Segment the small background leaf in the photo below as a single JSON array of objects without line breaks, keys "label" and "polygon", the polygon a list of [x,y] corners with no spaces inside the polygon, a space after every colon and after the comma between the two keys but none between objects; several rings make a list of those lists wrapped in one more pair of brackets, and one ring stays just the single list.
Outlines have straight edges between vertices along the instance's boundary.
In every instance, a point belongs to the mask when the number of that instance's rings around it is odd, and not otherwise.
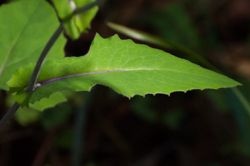
[{"label": "small background leaf", "polygon": [[[72,19],[67,20],[64,22],[64,26],[66,30],[66,32],[73,40],[79,38],[81,33],[87,33],[91,26],[90,24],[92,20],[96,14],[98,10],[98,7],[96,6],[84,12],[76,15],[71,18]],[[82,7],[88,4],[89,3],[95,1],[93,0],[76,0],[72,1],[64,0],[52,0],[53,4],[54,4],[59,16],[62,20],[66,18],[68,16],[72,14],[74,9],[77,8]]]},{"label": "small background leaf", "polygon": [[[38,111],[42,111],[47,108],[51,108],[56,106],[59,102],[60,103],[67,101],[66,97],[60,92],[59,92],[52,94],[49,98],[45,98],[33,104],[30,104],[29,107]],[[8,105],[10,107],[14,104],[14,100],[12,100],[12,95],[9,95],[6,101],[6,105]]]},{"label": "small background leaf", "polygon": [[[15,118],[19,124],[20,124],[23,126],[27,126],[38,121],[41,118],[42,114],[41,110],[42,111],[49,108],[52,109],[58,104],[67,101],[67,100],[61,92],[59,92],[52,94],[49,98],[45,98],[33,104],[30,104],[29,107],[30,108],[26,107],[19,108],[17,112],[15,114]],[[12,96],[13,95],[9,95],[6,101],[6,105],[10,107],[14,104],[15,101],[11,98]]]},{"label": "small background leaf", "polygon": [[64,102],[68,101],[67,100],[62,93],[58,92],[53,94],[48,98],[45,98],[41,100],[40,101],[30,105],[30,107],[40,111],[43,111],[45,109],[54,107],[58,104]]}]

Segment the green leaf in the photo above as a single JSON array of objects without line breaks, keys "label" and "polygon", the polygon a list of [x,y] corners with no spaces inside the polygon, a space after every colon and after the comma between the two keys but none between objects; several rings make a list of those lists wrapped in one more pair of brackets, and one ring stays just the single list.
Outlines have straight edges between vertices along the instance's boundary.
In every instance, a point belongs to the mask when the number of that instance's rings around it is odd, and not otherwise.
[{"label": "green leaf", "polygon": [[[46,109],[42,112],[36,109],[37,106],[40,110],[40,108],[36,103],[40,103],[41,102],[37,102],[33,105],[31,105],[30,108],[25,107],[23,108],[19,108],[17,112],[15,114],[15,118],[19,124],[23,126],[27,126],[40,120],[42,125],[45,129],[49,129],[63,123],[64,122],[69,118],[71,111],[70,107],[67,104],[63,103],[58,105],[53,108],[50,108]],[[61,95],[61,93],[54,93],[57,95],[52,95],[52,97],[50,97],[50,99],[59,95]],[[43,100],[40,101],[44,101],[44,98]]]},{"label": "green leaf", "polygon": [[112,29],[122,34],[126,35],[130,37],[144,42],[149,43],[166,48],[173,51],[177,51],[185,55],[185,57],[193,62],[196,62],[201,64],[205,67],[206,67],[215,71],[218,71],[218,69],[212,65],[205,59],[200,55],[185,47],[176,43],[168,41],[168,40],[155,36],[142,31],[137,30],[126,27],[125,26],[110,22],[107,22],[107,26],[108,26]]},{"label": "green leaf", "polygon": [[76,39],[79,38],[80,34],[83,33],[87,33],[91,26],[90,24],[92,20],[95,16],[98,10],[98,7],[96,6],[91,9],[79,14],[74,15],[72,18],[68,19],[65,19],[70,16],[76,8],[79,8],[88,4],[91,2],[95,1],[93,0],[70,0],[72,1],[64,0],[52,0],[53,4],[54,4],[59,16],[64,22],[64,26],[66,30],[66,32],[72,39]]},{"label": "green leaf", "polygon": [[36,103],[30,105],[30,107],[37,110],[42,111],[48,108],[52,108],[56,106],[57,104],[62,103],[67,101],[67,100],[63,94],[59,92],[57,92],[53,94],[48,98],[45,98],[37,102],[34,102]]},{"label": "green leaf", "polygon": [[[214,89],[225,87],[230,87],[239,85],[241,84],[227,77],[203,68],[186,60],[174,56],[168,53],[142,45],[136,44],[130,40],[122,40],[116,35],[107,39],[102,38],[97,34],[87,55],[80,57],[72,57],[56,59],[45,62],[39,76],[38,81],[41,86],[36,89],[30,97],[30,102],[33,103],[58,91],[67,90],[79,91],[90,90],[94,85],[99,84],[109,86],[117,92],[129,98],[135,95],[156,94],[158,93],[169,94],[175,91],[181,91],[185,92],[189,90],[198,89],[202,90],[207,88]],[[26,87],[35,64],[31,64],[21,68],[15,73],[7,84],[12,88]],[[20,92],[15,98],[17,102],[22,103],[26,97]]]},{"label": "green leaf", "polygon": [[[58,93],[52,94],[49,98],[45,98],[33,104],[30,104],[30,107],[23,107],[18,109],[14,116],[15,120],[21,125],[23,126],[27,126],[37,122],[41,119],[42,111],[46,108],[54,107],[57,104],[65,101],[65,98],[60,92],[56,92]],[[5,101],[6,101],[6,106],[10,107],[16,102],[12,99],[11,95],[8,95]],[[64,100],[62,100],[63,98]]]},{"label": "green leaf", "polygon": [[[91,25],[90,24],[92,20],[95,16],[98,11],[98,6],[96,6],[91,9],[86,11],[86,12],[81,13],[75,16],[76,20],[76,24],[80,32],[82,32],[86,33],[89,31],[87,30],[91,28]],[[96,0],[74,0],[75,3],[77,8],[84,6],[90,3],[90,2],[94,2]]]},{"label": "green leaf", "polygon": [[[38,121],[41,115],[41,111],[45,110],[45,109],[54,107],[58,104],[67,101],[67,100],[62,93],[58,92],[53,94],[48,98],[45,98],[33,104],[30,104],[30,106],[28,109],[27,107],[19,108],[17,112],[15,114],[15,118],[18,123],[23,126],[27,126],[30,124]],[[6,105],[10,107],[14,104],[15,101],[12,99],[10,95],[8,95],[6,101]]]},{"label": "green leaf", "polygon": [[[65,96],[69,97],[65,93],[65,92],[59,92],[52,94],[49,98],[45,98],[39,101],[34,103],[35,104],[30,104],[30,108],[33,109],[37,110],[38,111],[43,111],[44,109],[51,108],[55,107],[57,104],[62,103],[67,101],[67,98]],[[13,98],[12,95],[8,95],[6,101],[6,105],[10,107],[14,104],[15,101],[11,98]]]},{"label": "green leaf", "polygon": [[[171,42],[141,31],[136,30],[129,28],[116,24],[110,22],[106,24],[114,30],[138,40],[142,40],[141,41],[153,44],[172,50],[176,50],[183,54],[184,55],[186,55],[189,60],[196,62],[198,62],[204,66],[205,67],[213,70],[217,72],[220,72],[216,67],[211,64],[205,59],[200,55],[185,47],[176,43]],[[232,91],[247,112],[250,116],[250,107],[249,103],[244,95],[240,92],[238,88],[231,88]],[[247,92],[245,89],[244,92]]]},{"label": "green leaf", "polygon": [[[47,42],[53,34],[59,25],[59,23],[56,14],[53,9],[48,3],[43,0],[21,0],[23,1],[14,2],[9,4],[5,4],[0,7],[0,51],[1,55],[0,66],[0,89],[8,90],[8,86],[4,84],[10,79],[12,74],[21,66],[36,62]],[[49,53],[47,60],[57,57],[63,57],[64,55],[63,48],[66,42],[62,34]]]}]

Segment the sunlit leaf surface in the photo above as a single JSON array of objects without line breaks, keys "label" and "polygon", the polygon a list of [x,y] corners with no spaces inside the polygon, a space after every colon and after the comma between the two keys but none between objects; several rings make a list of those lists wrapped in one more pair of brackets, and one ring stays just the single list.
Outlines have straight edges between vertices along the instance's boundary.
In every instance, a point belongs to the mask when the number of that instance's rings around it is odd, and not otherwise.
[{"label": "sunlit leaf surface", "polygon": [[[184,59],[178,58],[168,53],[142,45],[136,44],[130,40],[122,40],[116,35],[110,38],[104,39],[97,34],[87,55],[80,57],[74,57],[60,58],[45,62],[41,71],[38,81],[40,85],[30,97],[30,102],[32,103],[50,95],[58,91],[67,90],[79,91],[90,90],[95,84],[101,84],[110,87],[120,94],[130,98],[135,95],[158,94],[156,93],[169,94],[176,91],[185,92],[189,90],[198,89],[202,90],[207,88],[212,89],[216,89],[224,87],[230,87],[240,85],[239,83],[227,77],[203,68]],[[17,89],[26,87],[33,69],[35,65],[31,64],[21,68],[16,72],[8,83],[11,88]],[[22,103],[27,94],[20,92],[15,98],[18,102]]]},{"label": "sunlit leaf surface", "polygon": [[[23,1],[14,2],[9,4],[5,4],[0,7],[0,60],[0,89],[8,90],[8,86],[4,84],[10,79],[10,78],[13,73],[21,66],[36,62],[46,44],[52,35],[59,25],[58,19],[54,10],[46,1],[42,0],[21,0]],[[57,57],[64,57],[63,48],[66,42],[62,34],[49,53],[47,59],[51,59]]]}]

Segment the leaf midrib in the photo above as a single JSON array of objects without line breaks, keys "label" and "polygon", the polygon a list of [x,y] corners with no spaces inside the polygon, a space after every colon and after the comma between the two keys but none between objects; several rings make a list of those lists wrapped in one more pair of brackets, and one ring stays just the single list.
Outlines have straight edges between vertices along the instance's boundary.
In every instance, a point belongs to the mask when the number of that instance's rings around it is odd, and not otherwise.
[{"label": "leaf midrib", "polygon": [[[52,78],[38,82],[41,85],[39,86],[43,86],[49,83],[56,81],[62,80],[68,78],[72,78],[72,77],[88,75],[95,74],[100,74],[114,72],[121,72],[138,71],[171,71],[173,72],[186,74],[186,72],[182,71],[173,70],[169,69],[118,69],[116,70],[111,70],[97,71],[85,73],[72,74],[63,76],[57,77]],[[206,76],[192,73],[187,73],[190,75],[201,76],[199,77],[207,78]],[[214,78],[209,78],[212,79]]]}]

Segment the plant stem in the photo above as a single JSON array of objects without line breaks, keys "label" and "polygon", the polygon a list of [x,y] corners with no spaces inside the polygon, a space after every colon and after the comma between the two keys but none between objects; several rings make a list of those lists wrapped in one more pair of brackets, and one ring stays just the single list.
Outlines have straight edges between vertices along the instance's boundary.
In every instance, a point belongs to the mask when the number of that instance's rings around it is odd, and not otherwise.
[{"label": "plant stem", "polygon": [[104,0],[97,0],[84,6],[76,9],[73,13],[75,15],[86,11],[97,5],[98,5],[104,2]]},{"label": "plant stem", "polygon": [[60,23],[60,25],[48,42],[42,52],[36,64],[35,68],[33,72],[30,80],[26,90],[27,92],[31,92],[35,89],[35,85],[40,72],[42,66],[46,57],[48,54],[48,53],[54,44],[55,42],[63,31],[63,23]]},{"label": "plant stem", "polygon": [[15,103],[8,111],[1,120],[0,123],[0,132],[2,130],[4,126],[12,116],[12,114],[13,116],[15,112],[19,109],[20,105],[17,103]]}]

